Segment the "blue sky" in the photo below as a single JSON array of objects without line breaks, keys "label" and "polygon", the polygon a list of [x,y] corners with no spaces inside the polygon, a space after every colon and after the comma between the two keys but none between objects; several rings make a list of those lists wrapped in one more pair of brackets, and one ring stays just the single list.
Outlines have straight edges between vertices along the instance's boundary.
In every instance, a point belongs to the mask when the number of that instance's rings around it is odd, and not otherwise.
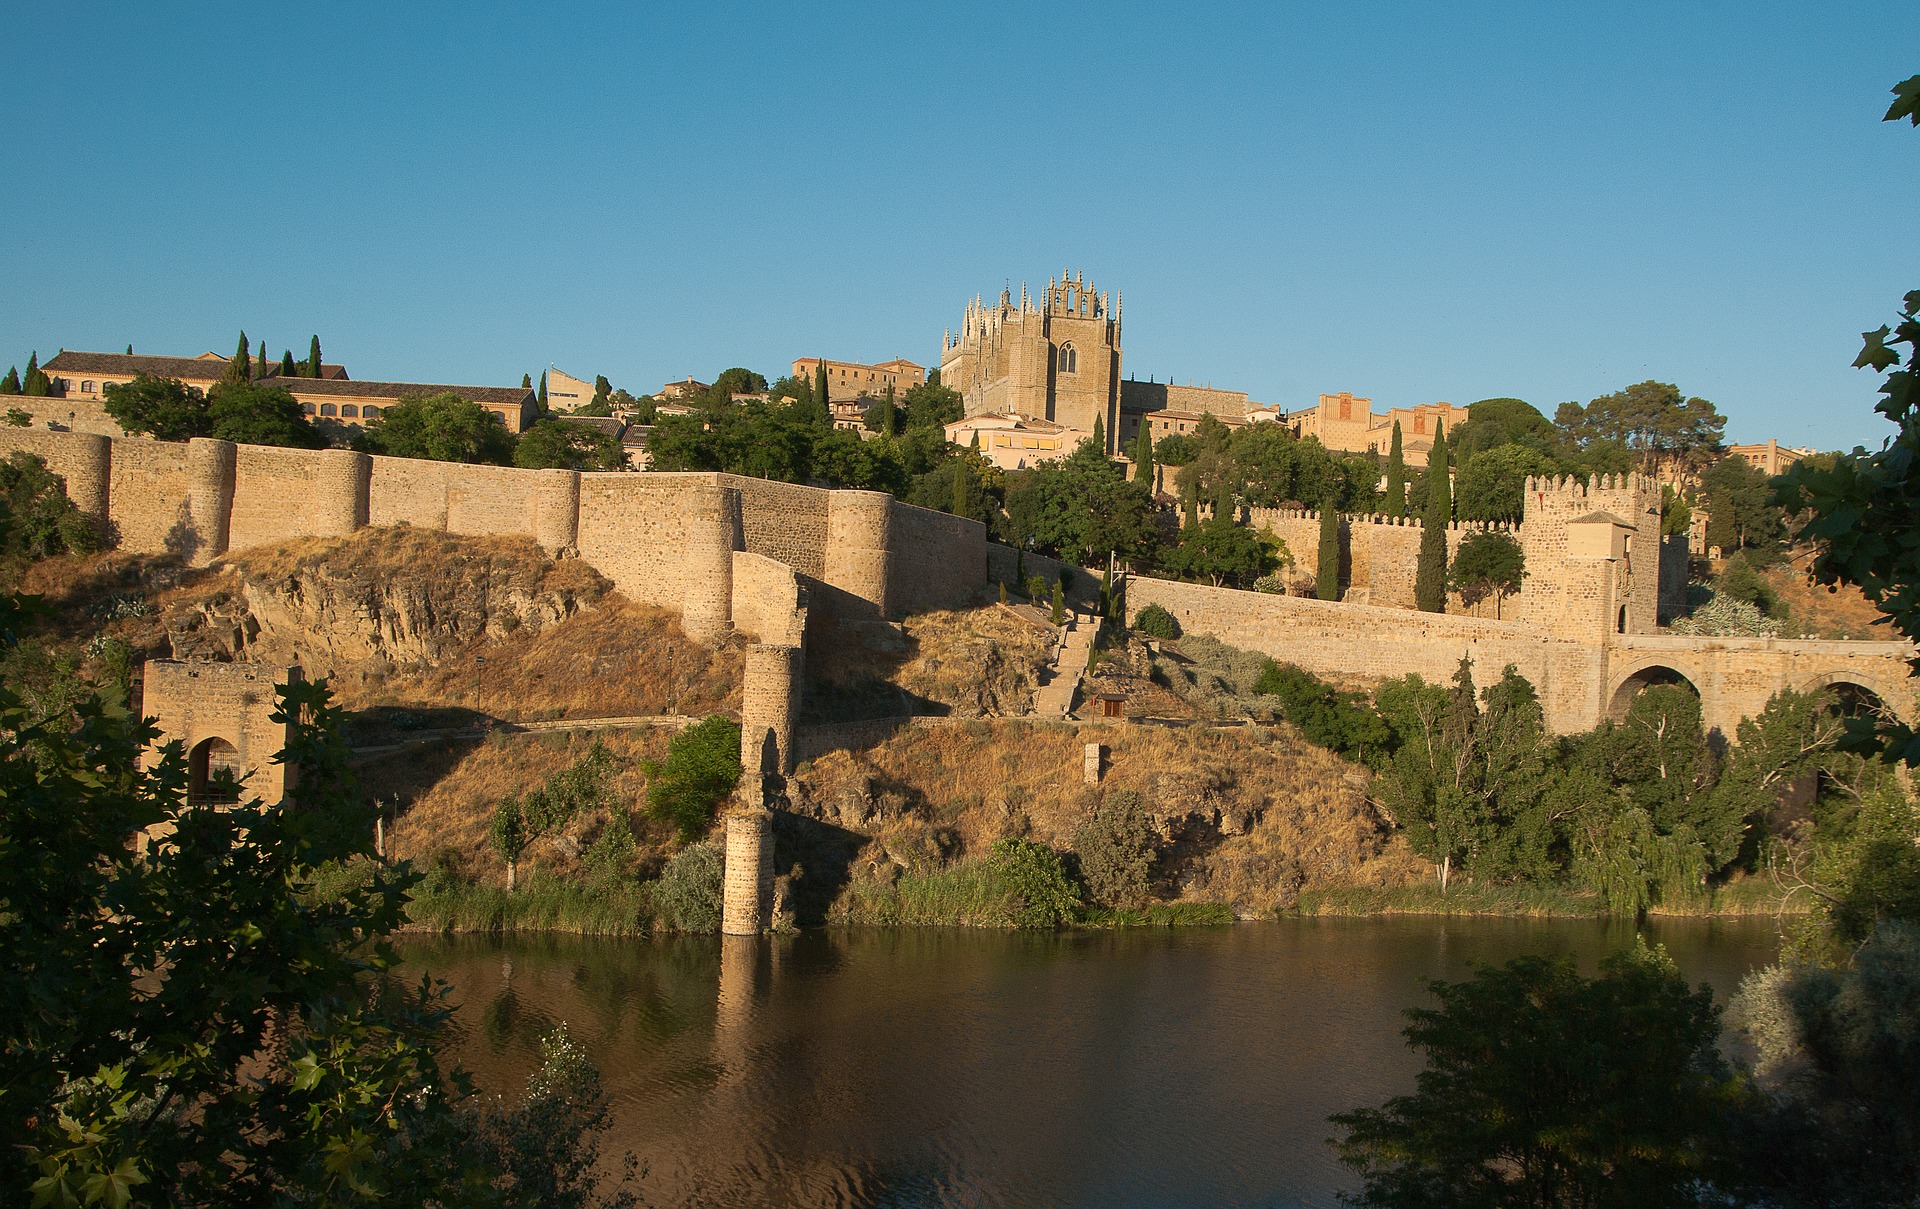
[{"label": "blue sky", "polygon": [[1737,3],[912,6],[516,5],[49,5],[0,0],[14,53],[0,81],[13,181],[0,195],[10,287],[0,294],[0,365],[59,348],[228,352],[239,329],[300,354],[311,332],[358,377],[499,385],[552,363],[638,391],[739,363],[776,377],[797,356],[931,362],[967,299],[1073,268],[1126,298],[1124,356],[1129,373],[1230,387],[1291,408],[1348,389],[1388,406],[1513,394],[1552,410],[1652,376],[1717,403],[1732,437],[1840,447],[1880,441],[1873,374],[1848,368],[1860,341],[1920,279],[1920,234],[1903,218],[1920,182],[1920,132],[1879,122],[1892,84],[1920,69],[1906,6]]}]

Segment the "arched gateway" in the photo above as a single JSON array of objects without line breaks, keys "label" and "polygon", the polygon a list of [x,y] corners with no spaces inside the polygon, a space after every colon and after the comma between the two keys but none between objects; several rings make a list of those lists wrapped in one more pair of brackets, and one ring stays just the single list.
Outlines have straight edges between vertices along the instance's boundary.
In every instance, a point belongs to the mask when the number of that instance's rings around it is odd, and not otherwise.
[{"label": "arched gateway", "polygon": [[276,707],[276,688],[303,679],[300,667],[190,660],[151,660],[145,665],[142,712],[156,720],[161,732],[155,747],[178,739],[187,755],[191,801],[204,804],[232,803],[244,797],[271,803],[281,801],[289,787],[287,769],[273,760],[286,744],[288,727],[271,719]]}]

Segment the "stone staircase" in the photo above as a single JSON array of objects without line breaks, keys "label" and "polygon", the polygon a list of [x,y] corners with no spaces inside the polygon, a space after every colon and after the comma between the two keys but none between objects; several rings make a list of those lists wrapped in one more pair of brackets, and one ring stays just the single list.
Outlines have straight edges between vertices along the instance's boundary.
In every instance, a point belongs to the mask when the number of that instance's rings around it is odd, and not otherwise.
[{"label": "stone staircase", "polygon": [[1099,626],[1095,620],[1074,615],[1069,617],[1049,670],[1049,679],[1034,692],[1033,713],[1038,717],[1061,718],[1069,716]]}]

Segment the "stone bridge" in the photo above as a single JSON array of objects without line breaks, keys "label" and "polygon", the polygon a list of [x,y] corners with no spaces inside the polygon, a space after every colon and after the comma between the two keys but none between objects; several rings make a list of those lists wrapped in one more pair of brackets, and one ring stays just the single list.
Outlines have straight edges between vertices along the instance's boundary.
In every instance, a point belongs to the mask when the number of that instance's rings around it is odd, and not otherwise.
[{"label": "stone bridge", "polygon": [[1686,682],[1700,695],[1704,725],[1731,738],[1740,719],[1758,714],[1775,693],[1789,689],[1808,693],[1836,686],[1864,704],[1886,709],[1908,723],[1916,718],[1916,684],[1910,683],[1912,648],[1905,643],[1755,638],[1710,638],[1663,635],[1612,635],[1605,649],[1606,665],[1599,716],[1622,719],[1636,694],[1653,683]]}]

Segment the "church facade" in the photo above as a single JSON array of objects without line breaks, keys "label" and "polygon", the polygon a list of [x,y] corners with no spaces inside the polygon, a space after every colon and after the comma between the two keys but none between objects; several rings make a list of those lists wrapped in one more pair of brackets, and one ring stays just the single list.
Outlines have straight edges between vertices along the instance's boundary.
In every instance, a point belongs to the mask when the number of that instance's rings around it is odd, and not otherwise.
[{"label": "church facade", "polygon": [[1119,304],[1078,277],[1063,273],[1059,281],[1050,280],[1039,301],[1032,300],[1023,284],[1017,304],[1007,289],[995,304],[986,304],[977,296],[967,307],[959,333],[949,330],[942,341],[941,384],[962,394],[966,417],[993,415],[1046,421],[1073,432],[1076,440],[1091,435],[1098,420],[1109,452],[1117,449],[1121,386],[1121,321]]}]

